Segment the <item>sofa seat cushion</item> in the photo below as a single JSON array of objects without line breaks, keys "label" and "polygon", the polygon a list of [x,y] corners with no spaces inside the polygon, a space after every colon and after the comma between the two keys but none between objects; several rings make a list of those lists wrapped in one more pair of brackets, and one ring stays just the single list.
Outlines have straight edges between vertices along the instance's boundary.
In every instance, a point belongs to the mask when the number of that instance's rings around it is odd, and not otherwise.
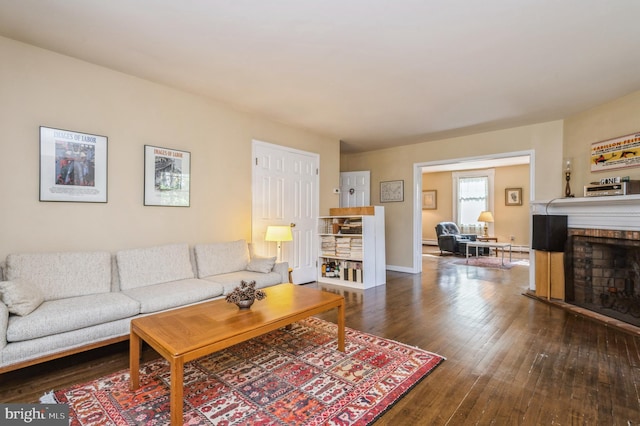
[{"label": "sofa seat cushion", "polygon": [[106,293],[61,299],[50,301],[46,301],[30,314],[25,316],[10,316],[8,321],[7,338],[8,342],[24,341],[92,326],[137,315],[141,309],[138,302],[122,294],[116,293]]},{"label": "sofa seat cushion", "polygon": [[139,249],[123,250],[116,252],[117,263],[121,290],[125,290],[179,280],[194,278],[193,268],[191,262],[188,244],[172,244]]},{"label": "sofa seat cushion", "polygon": [[282,277],[278,272],[263,273],[247,271],[239,271],[225,274],[216,275],[204,278],[205,280],[215,282],[221,284],[224,289],[223,294],[226,295],[232,292],[234,288],[240,285],[242,280],[247,281],[256,281],[256,288],[262,288],[282,283]]},{"label": "sofa seat cushion", "polygon": [[194,245],[194,251],[197,267],[197,274],[198,278],[202,278],[210,276],[245,270],[250,260],[249,246],[245,239],[236,241]]},{"label": "sofa seat cushion", "polygon": [[123,291],[124,294],[140,303],[140,309],[141,313],[150,313],[198,302],[223,295],[223,286],[217,283],[198,279],[183,280],[136,288]]},{"label": "sofa seat cushion", "polygon": [[111,289],[111,254],[107,252],[56,252],[52,253],[12,254],[7,255],[6,268],[6,279],[10,281],[15,280],[24,280],[34,285],[40,289],[46,301],[100,293],[108,293]]}]

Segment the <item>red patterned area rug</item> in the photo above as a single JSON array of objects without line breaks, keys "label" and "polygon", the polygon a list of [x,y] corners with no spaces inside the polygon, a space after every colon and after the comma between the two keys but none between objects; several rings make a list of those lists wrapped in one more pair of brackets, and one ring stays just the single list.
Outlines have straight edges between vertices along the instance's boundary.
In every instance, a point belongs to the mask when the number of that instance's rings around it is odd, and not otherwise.
[{"label": "red patterned area rug", "polygon": [[[370,425],[445,359],[441,356],[396,342],[346,328],[346,354],[337,350],[337,325],[313,317],[296,323],[289,329],[281,329],[185,364],[184,425]],[[140,375],[141,387],[136,391],[129,391],[129,369],[93,381],[54,392],[56,402],[70,405],[70,425],[169,425],[169,369],[166,361],[159,359],[142,365]]]}]

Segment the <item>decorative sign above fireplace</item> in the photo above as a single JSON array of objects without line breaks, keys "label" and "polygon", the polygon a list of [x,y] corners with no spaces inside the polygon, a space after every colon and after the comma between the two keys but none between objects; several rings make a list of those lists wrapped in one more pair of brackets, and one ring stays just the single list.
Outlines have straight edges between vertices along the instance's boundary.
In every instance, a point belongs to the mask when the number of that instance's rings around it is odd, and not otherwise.
[{"label": "decorative sign above fireplace", "polygon": [[599,142],[593,143],[591,149],[591,172],[598,172],[623,168],[640,166],[640,133],[636,133],[614,138]]}]

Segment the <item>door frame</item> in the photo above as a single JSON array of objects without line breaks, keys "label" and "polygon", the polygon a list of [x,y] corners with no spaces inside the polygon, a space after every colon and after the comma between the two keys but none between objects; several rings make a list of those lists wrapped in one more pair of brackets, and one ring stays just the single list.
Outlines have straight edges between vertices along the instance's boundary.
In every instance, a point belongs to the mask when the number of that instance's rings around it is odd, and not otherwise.
[{"label": "door frame", "polygon": [[[526,150],[520,151],[499,153],[483,156],[465,157],[443,160],[414,163],[414,170],[413,201],[414,211],[413,238],[414,246],[413,273],[422,273],[422,168],[428,166],[433,166],[485,160],[498,159],[522,156],[529,156],[530,160],[529,167],[530,171],[529,176],[529,184],[530,188],[529,192],[530,202],[533,201],[533,197],[535,193],[535,150]],[[535,260],[533,254],[530,250],[529,287],[530,289],[535,282]],[[530,229],[532,225],[530,220]]]},{"label": "door frame", "polygon": [[[320,154],[268,142],[253,138],[252,140],[251,159],[252,164],[251,187],[252,192],[251,197],[251,224],[250,229],[251,241],[253,244],[254,228],[254,200],[255,168],[256,148],[260,146],[271,149],[301,155],[309,156],[314,158],[316,162],[318,171],[315,175],[315,183],[316,192],[314,196],[314,208],[312,214],[316,225],[319,216],[320,206]],[[316,265],[316,273],[317,271],[318,247],[318,236],[315,228],[312,233],[311,250],[311,255]]]}]

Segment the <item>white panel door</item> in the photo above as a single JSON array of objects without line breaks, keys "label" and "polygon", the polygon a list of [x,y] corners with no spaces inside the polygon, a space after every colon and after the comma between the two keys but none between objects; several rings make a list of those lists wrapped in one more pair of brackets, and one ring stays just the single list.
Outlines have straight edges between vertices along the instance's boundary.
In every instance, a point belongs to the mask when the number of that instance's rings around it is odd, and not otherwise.
[{"label": "white panel door", "polygon": [[315,281],[317,275],[316,268],[316,222],[318,214],[318,155],[258,141],[254,141],[253,203],[252,210],[252,240],[255,253],[264,256],[276,256],[276,243],[264,241],[267,225],[292,225],[293,241],[282,243],[282,258],[293,270],[292,277],[295,284]]},{"label": "white panel door", "polygon": [[340,207],[357,207],[370,205],[370,171],[359,171],[355,172],[340,172]]}]

